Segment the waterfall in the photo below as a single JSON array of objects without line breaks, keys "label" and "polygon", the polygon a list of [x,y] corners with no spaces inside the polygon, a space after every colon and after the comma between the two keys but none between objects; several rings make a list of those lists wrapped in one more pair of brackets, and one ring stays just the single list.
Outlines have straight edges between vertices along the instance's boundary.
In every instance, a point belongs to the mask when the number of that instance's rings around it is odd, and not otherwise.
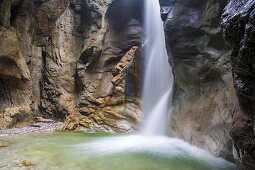
[{"label": "waterfall", "polygon": [[198,160],[213,167],[212,169],[218,169],[224,167],[235,169],[235,165],[219,158],[216,158],[205,151],[197,148],[181,140],[167,136],[166,133],[168,117],[168,113],[171,108],[170,106],[171,100],[171,94],[173,87],[173,78],[172,69],[169,63],[166,48],[163,24],[161,18],[159,0],[145,0],[145,34],[146,36],[144,44],[145,53],[145,71],[143,83],[142,96],[142,103],[143,111],[145,115],[145,119],[138,134],[119,136],[111,137],[107,137],[100,140],[79,145],[77,145],[78,150],[83,152],[90,156],[100,156],[119,153],[148,153],[162,157],[171,158],[175,157],[180,158],[194,160]]},{"label": "waterfall", "polygon": [[158,0],[145,0],[144,4],[145,10],[144,14],[145,20],[145,49],[145,68],[145,72],[142,93],[143,112],[144,112],[146,118],[142,127],[141,133],[145,135],[164,135],[166,132],[167,120],[167,116],[169,108],[170,100],[170,95],[172,91],[173,84],[173,80],[172,69],[170,66],[166,49],[164,30],[160,12],[160,5]]}]

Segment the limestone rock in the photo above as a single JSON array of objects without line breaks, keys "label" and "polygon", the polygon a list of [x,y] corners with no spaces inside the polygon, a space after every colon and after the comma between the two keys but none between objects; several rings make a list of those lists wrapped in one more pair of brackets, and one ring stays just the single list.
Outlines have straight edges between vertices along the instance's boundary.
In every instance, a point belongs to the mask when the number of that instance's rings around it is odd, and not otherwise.
[{"label": "limestone rock", "polygon": [[[76,59],[76,68],[74,84],[75,90],[75,105],[72,105],[73,110],[68,110],[69,116],[61,129],[69,129],[116,132],[125,132],[132,131],[141,114],[140,110],[138,106],[137,93],[133,90],[127,90],[127,84],[132,85],[136,91],[139,87],[138,79],[140,79],[137,68],[139,64],[138,60],[139,56],[136,52],[137,48],[132,46],[141,44],[142,38],[142,4],[132,0],[128,4],[120,0],[110,1],[102,1],[104,2],[94,1],[85,3],[83,8],[89,18],[84,18],[86,27],[83,31],[84,38],[84,45],[80,54]],[[133,59],[136,54],[136,59]]]},{"label": "limestone rock", "polygon": [[21,52],[19,45],[18,40],[15,29],[8,27],[0,26],[0,61],[0,122],[0,128],[8,128],[15,127],[31,123],[31,116],[32,118],[31,110],[29,107],[31,94],[30,87],[31,82],[30,81],[30,73],[24,58]]},{"label": "limestone rock", "polygon": [[9,108],[0,110],[0,129],[12,128],[16,128],[23,127],[27,125],[30,125],[33,121],[33,119],[31,109],[30,107],[11,107],[13,108]]},{"label": "limestone rock", "polygon": [[234,116],[231,129],[231,135],[234,141],[235,153],[235,158],[239,165],[241,169],[255,169],[255,122],[254,124],[255,116],[254,112],[255,108],[254,104],[255,100],[255,90],[254,92],[255,82],[254,60],[255,50],[254,44],[255,38],[255,3],[254,1],[242,0],[244,1],[231,0],[224,10],[222,17],[222,25],[224,29],[224,36],[225,40],[229,42],[233,48],[230,57],[233,70],[232,69],[233,75],[235,88],[239,103],[238,112],[235,113]]},{"label": "limestone rock", "polygon": [[230,61],[228,56],[230,50],[222,38],[221,21],[221,13],[228,1],[218,0],[208,0],[188,1],[184,0],[178,1],[162,1],[162,6],[169,8],[164,21],[164,27],[166,35],[166,41],[168,52],[172,56],[171,63],[175,77],[174,102],[174,110],[172,114],[172,134],[181,138],[196,146],[204,149],[217,156],[223,157],[233,162],[232,149],[232,140],[229,133],[231,126],[232,116],[238,104],[234,89],[232,82],[232,78]]},{"label": "limestone rock", "polygon": [[[30,107],[31,111],[29,116],[42,116],[56,119],[63,120],[69,115],[88,115],[94,113],[99,109],[94,106],[98,105],[102,108],[107,106],[107,113],[113,106],[113,115],[118,116],[118,109],[114,106],[123,104],[127,97],[134,98],[137,96],[139,70],[137,65],[138,61],[134,61],[130,58],[127,62],[125,69],[119,70],[113,74],[114,68],[127,51],[136,45],[140,45],[142,38],[142,2],[131,0],[127,3],[121,0],[95,0],[91,1],[75,0],[54,0],[50,1],[46,0],[23,0],[15,0],[11,1],[3,0],[0,3],[0,74],[0,109],[20,107]],[[136,100],[129,102],[127,108],[136,107],[138,104]],[[91,122],[91,120],[87,119],[82,122]],[[122,80],[127,78],[127,84]],[[103,115],[98,120],[104,119]],[[94,126],[101,126],[95,123]],[[137,71],[134,75],[133,70]]]},{"label": "limestone rock", "polygon": [[0,74],[2,78],[12,78],[28,80],[30,79],[30,73],[24,58],[21,53],[15,29],[11,28],[11,27],[8,29],[2,26],[0,26],[0,38],[1,40],[0,45],[0,49],[1,53],[0,54]]},{"label": "limestone rock", "polygon": [[[64,123],[60,129],[61,130],[83,130],[95,132],[95,131],[114,132],[129,132],[134,130],[136,124],[141,120],[142,116],[141,111],[139,107],[139,100],[136,95],[127,97],[126,92],[126,86],[127,70],[131,63],[134,59],[134,56],[138,57],[138,55],[135,55],[139,47],[132,47],[122,58],[118,64],[113,68],[113,72],[110,74],[109,72],[110,82],[112,85],[112,92],[106,95],[102,94],[98,97],[95,97],[99,94],[96,94],[90,98],[86,98],[88,104],[82,102],[79,106],[79,113],[75,112],[70,115]],[[138,82],[132,82],[135,83],[138,85]]]},{"label": "limestone rock", "polygon": [[0,2],[0,72],[0,110],[18,107],[24,108],[31,107],[29,114],[27,114],[27,118],[31,118],[34,116],[41,116],[41,99],[42,85],[44,80],[45,50],[46,43],[58,18],[62,15],[69,3],[69,1],[60,1],[56,0],[52,1],[35,1],[37,0],[27,1],[16,0],[12,1],[4,0]]}]

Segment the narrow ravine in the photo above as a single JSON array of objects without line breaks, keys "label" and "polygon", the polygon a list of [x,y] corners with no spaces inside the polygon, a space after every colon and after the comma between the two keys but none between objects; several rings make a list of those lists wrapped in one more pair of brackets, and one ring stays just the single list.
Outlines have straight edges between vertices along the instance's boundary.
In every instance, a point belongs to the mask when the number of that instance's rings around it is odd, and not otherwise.
[{"label": "narrow ravine", "polygon": [[254,108],[252,102],[255,96],[253,66],[254,46],[255,0],[180,0],[61,0],[41,1],[1,0],[0,7],[0,170],[14,169],[108,170],[223,170],[254,169]]},{"label": "narrow ravine", "polygon": [[170,137],[166,135],[166,128],[168,121],[167,116],[172,107],[169,107],[170,100],[173,83],[173,76],[171,72],[171,68],[168,61],[168,56],[166,50],[163,26],[160,15],[160,6],[158,1],[152,0],[145,0],[145,29],[146,33],[145,44],[145,78],[144,80],[142,100],[145,119],[139,133],[131,135],[104,138],[96,141],[77,145],[76,147],[86,155],[90,155],[93,157],[110,155],[122,153],[140,153],[144,154],[147,153],[161,157],[166,157],[170,159],[176,158],[200,161],[212,168],[235,169],[235,165],[220,158],[216,158],[205,151],[197,148],[181,140]]}]

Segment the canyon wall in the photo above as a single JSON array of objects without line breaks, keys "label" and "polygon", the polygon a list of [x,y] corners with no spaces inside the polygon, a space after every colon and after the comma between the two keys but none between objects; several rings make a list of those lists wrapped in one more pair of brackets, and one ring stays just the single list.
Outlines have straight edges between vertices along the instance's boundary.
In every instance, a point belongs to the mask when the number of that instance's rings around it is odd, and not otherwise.
[{"label": "canyon wall", "polygon": [[34,116],[41,116],[42,112],[41,113],[42,86],[44,81],[46,45],[52,29],[55,23],[65,10],[68,4],[68,1],[46,1],[14,0],[13,1],[7,0],[2,0],[0,3],[0,8],[1,46],[0,52],[1,58],[1,73],[0,77],[1,81],[0,92],[1,90],[0,109],[1,115],[0,124],[0,128],[9,128],[23,126],[31,124]]},{"label": "canyon wall", "polygon": [[161,13],[164,24],[168,52],[170,57],[169,61],[173,67],[175,77],[174,104],[171,123],[172,135],[176,136],[185,140],[192,144],[209,151],[213,154],[235,162],[239,165],[240,169],[255,169],[255,161],[254,150],[255,146],[254,121],[254,79],[253,66],[254,46],[254,14],[255,2],[247,0],[240,1],[238,0],[227,1],[211,0],[202,1],[202,0],[193,1],[161,0],[162,9]]},{"label": "canyon wall", "polygon": [[24,126],[30,124],[35,116],[42,116],[59,120],[66,120],[61,129],[66,130],[82,130],[120,132],[131,131],[141,116],[138,99],[140,82],[139,58],[140,54],[138,47],[142,40],[142,2],[114,0],[75,0],[55,1],[37,0],[0,0],[0,7],[0,80],[0,128],[8,128]]},{"label": "canyon wall", "polygon": [[[36,115],[65,121],[59,130],[83,130],[93,132],[129,132],[134,130],[136,125],[143,117],[140,107],[141,67],[142,56],[140,47],[143,39],[143,0],[138,0],[0,0],[0,129],[30,125]],[[171,134],[208,151],[215,155],[231,161],[236,160],[242,169],[254,169],[254,108],[252,104],[254,100],[253,62],[254,48],[254,2],[246,0],[180,0],[160,0],[162,8],[161,12],[164,25],[169,61],[173,68],[175,83],[173,109],[171,123]],[[223,34],[230,45],[224,43]]]},{"label": "canyon wall", "polygon": [[224,42],[222,35],[221,22],[221,15],[224,8],[227,4],[227,0],[203,0],[191,1],[183,0],[179,1],[175,0],[169,1],[161,1],[162,9],[162,18],[164,21],[164,26],[166,37],[166,42],[171,64],[173,68],[175,78],[175,82],[173,110],[171,124],[171,131],[172,135],[179,137],[198,147],[205,149],[213,154],[227,159],[233,162],[232,149],[232,140],[230,136],[230,131],[232,118],[238,107],[238,101],[234,90],[231,70],[230,49]]},{"label": "canyon wall", "polygon": [[[87,25],[84,34],[84,45],[78,59],[76,73],[76,86],[80,86],[75,97],[75,104],[70,111],[70,115],[65,121],[61,129],[66,130],[77,130],[115,132],[128,132],[133,130],[135,125],[142,115],[139,106],[139,100],[137,90],[139,86],[139,52],[138,47],[142,40],[142,15],[141,11],[142,5],[134,1],[125,1],[117,0],[113,2],[101,3],[101,1],[86,2],[86,13],[88,14],[83,16],[90,16],[86,20]],[[135,89],[127,89],[133,85]],[[63,93],[64,98],[67,93]],[[130,78],[135,81],[129,81]]]},{"label": "canyon wall", "polygon": [[255,116],[254,112],[255,108],[254,104],[255,102],[255,64],[254,66],[255,60],[254,61],[255,53],[255,1],[250,0],[231,0],[224,10],[222,17],[222,26],[224,30],[224,36],[225,40],[231,44],[232,49],[230,57],[233,69],[232,70],[235,88],[239,103],[238,112],[235,112],[232,124],[230,133],[233,139],[234,143],[234,154],[235,158],[241,169],[255,169]]}]

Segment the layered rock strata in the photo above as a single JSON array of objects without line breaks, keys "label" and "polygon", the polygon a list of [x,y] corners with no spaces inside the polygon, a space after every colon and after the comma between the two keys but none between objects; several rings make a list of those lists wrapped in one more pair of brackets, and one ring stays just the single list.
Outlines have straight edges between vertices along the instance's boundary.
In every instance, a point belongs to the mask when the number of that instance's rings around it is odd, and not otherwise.
[{"label": "layered rock strata", "polygon": [[[129,132],[134,130],[136,124],[140,121],[142,117],[142,113],[139,106],[139,94],[136,88],[133,90],[127,90],[130,86],[134,86],[139,88],[140,83],[139,80],[139,63],[135,63],[135,58],[139,57],[138,47],[132,47],[132,49],[125,54],[117,65],[113,68],[112,72],[107,73],[107,75],[98,90],[104,89],[101,91],[105,95],[97,95],[98,91],[94,94],[99,96],[89,96],[92,98],[82,98],[86,95],[81,96],[81,101],[79,107],[79,112],[75,112],[68,117],[61,128],[65,130],[84,130],[92,132],[98,131],[101,132]],[[85,84],[86,72],[84,67],[80,67],[79,74]],[[128,81],[130,78],[132,81]]]}]

